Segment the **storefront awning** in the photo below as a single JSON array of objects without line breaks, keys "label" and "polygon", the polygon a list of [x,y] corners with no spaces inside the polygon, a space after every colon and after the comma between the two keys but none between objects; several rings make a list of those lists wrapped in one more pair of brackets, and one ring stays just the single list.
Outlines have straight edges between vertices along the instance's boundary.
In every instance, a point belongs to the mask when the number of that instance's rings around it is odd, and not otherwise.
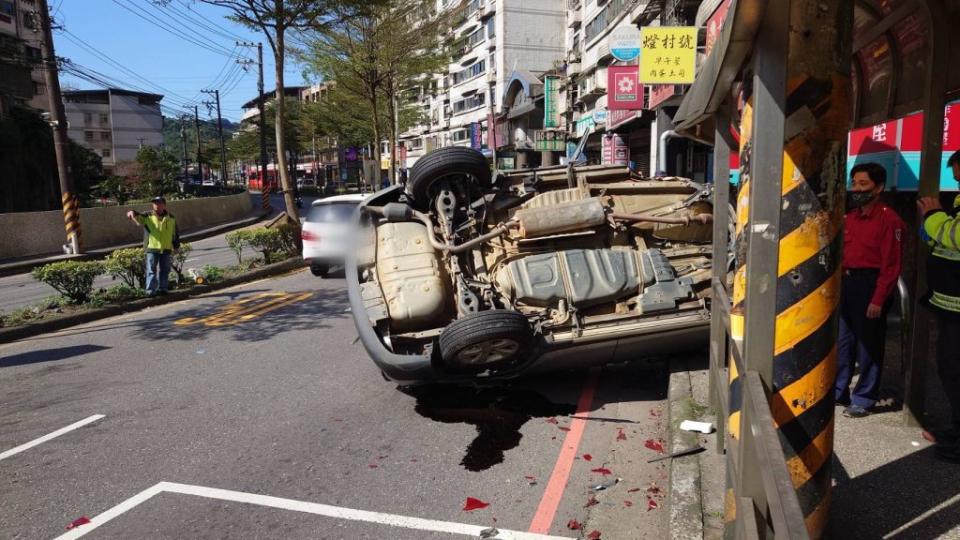
[{"label": "storefront awning", "polygon": [[743,65],[750,56],[765,8],[767,2],[760,0],[733,0],[721,34],[711,53],[701,66],[695,82],[687,93],[674,118],[675,130],[701,139],[705,137],[712,139],[712,117],[730,94],[731,88]]}]

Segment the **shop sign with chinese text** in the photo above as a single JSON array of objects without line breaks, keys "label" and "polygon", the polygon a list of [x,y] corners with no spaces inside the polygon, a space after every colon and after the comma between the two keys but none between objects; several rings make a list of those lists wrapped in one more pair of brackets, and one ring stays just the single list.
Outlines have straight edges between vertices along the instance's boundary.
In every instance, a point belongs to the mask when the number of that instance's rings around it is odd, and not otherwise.
[{"label": "shop sign with chinese text", "polygon": [[640,78],[646,84],[692,84],[695,78],[698,28],[694,27],[643,27],[642,32],[640,66]]},{"label": "shop sign with chinese text", "polygon": [[639,74],[636,66],[610,66],[608,70],[608,87],[609,97],[607,106],[610,111],[623,110],[638,110],[643,108],[644,89],[639,80]]}]

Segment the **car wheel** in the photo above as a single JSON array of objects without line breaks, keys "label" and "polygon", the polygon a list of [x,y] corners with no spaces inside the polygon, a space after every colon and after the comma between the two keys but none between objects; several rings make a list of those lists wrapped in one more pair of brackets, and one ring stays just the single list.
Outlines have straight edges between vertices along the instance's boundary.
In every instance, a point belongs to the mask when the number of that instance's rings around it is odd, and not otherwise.
[{"label": "car wheel", "polygon": [[528,352],[533,342],[533,334],[527,318],[516,311],[502,310],[491,310],[473,313],[455,321],[445,328],[439,339],[439,347],[443,361],[448,366],[459,370],[474,371],[482,371],[507,365],[520,359]]},{"label": "car wheel", "polygon": [[310,266],[311,273],[315,276],[325,278],[329,271],[329,266],[325,265],[314,264]]},{"label": "car wheel", "polygon": [[439,149],[428,154],[416,162],[410,172],[406,187],[407,192],[421,209],[427,209],[434,194],[434,186],[441,180],[465,181],[470,182],[481,189],[489,187],[491,179],[491,172],[486,159],[483,154],[471,148],[459,147],[447,147]]}]

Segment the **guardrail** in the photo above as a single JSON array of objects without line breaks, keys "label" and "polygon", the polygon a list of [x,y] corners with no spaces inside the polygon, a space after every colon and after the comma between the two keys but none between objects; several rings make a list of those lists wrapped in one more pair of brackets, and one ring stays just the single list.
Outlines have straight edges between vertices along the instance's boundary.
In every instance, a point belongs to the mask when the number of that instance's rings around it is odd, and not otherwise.
[{"label": "guardrail", "polygon": [[[727,475],[731,480],[736,508],[736,515],[733,525],[735,539],[749,540],[768,538],[804,540],[809,539],[803,515],[784,456],[784,452],[769,407],[770,392],[758,372],[746,369],[740,343],[730,337],[730,303],[724,282],[715,279],[713,285],[713,317],[719,317],[724,328],[724,344],[711,343],[710,385],[714,409],[717,413],[719,451],[729,453]],[[724,364],[726,358],[732,359],[739,375],[741,396],[739,440],[729,436],[724,429],[730,415],[728,385],[728,371]]]}]

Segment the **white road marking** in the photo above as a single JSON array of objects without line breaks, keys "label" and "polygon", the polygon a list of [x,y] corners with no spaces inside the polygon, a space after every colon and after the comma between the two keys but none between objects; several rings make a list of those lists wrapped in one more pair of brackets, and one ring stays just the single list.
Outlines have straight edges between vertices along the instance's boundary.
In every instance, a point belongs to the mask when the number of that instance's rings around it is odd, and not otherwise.
[{"label": "white road marking", "polygon": [[74,430],[99,420],[105,417],[105,415],[100,414],[96,414],[29,442],[6,451],[0,454],[0,461],[15,455]]},{"label": "white road marking", "polygon": [[[251,504],[318,515],[332,518],[365,522],[417,530],[455,534],[477,538],[486,527],[475,525],[434,520],[340,507],[276,497],[208,487],[166,482],[160,482],[91,519],[90,523],[75,528],[56,538],[56,540],[69,540],[79,538],[160,493],[166,492],[190,495],[220,500]],[[570,540],[569,538],[501,529],[496,540]]]}]

